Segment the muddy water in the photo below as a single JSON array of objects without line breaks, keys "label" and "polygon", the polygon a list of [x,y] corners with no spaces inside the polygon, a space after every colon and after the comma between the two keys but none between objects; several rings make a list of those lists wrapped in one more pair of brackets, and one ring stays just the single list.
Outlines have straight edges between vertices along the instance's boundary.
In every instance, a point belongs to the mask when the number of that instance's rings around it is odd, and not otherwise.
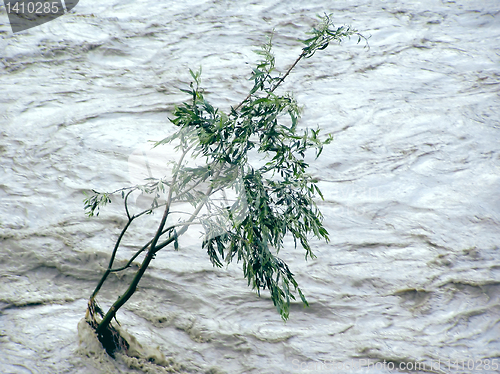
[{"label": "muddy water", "polygon": [[[495,372],[494,363],[500,361],[500,197],[500,99],[500,9],[497,1],[294,1],[190,1],[167,4],[147,0],[142,2],[107,1],[96,3],[81,1],[71,14],[41,26],[15,35],[10,32],[4,7],[0,8],[0,84],[3,92],[0,98],[0,366],[3,373],[163,373],[167,371],[201,373],[287,373],[318,372],[388,373],[392,366],[406,368],[420,362],[419,371],[443,373]],[[332,239],[329,244],[314,242],[316,260],[304,262],[302,252],[290,243],[282,257],[288,260],[310,302],[310,309],[294,304],[289,322],[283,324],[266,294],[259,298],[247,287],[238,266],[214,270],[193,231],[182,241],[180,250],[160,252],[131,302],[117,316],[123,328],[134,336],[155,363],[129,358],[107,359],[79,322],[85,313],[86,301],[107,263],[112,245],[125,221],[118,200],[96,218],[87,218],[81,209],[84,190],[110,190],[127,184],[138,176],[130,174],[129,156],[142,153],[150,139],[160,139],[173,130],[167,119],[174,105],[187,99],[180,90],[191,80],[187,69],[202,66],[207,99],[225,109],[243,99],[250,84],[246,79],[256,58],[252,51],[274,27],[277,65],[284,70],[301,51],[297,39],[315,23],[315,15],[331,11],[337,24],[349,23],[370,37],[370,50],[352,40],[325,50],[299,66],[283,88],[294,93],[304,107],[303,126],[321,127],[336,139],[310,167],[320,181],[326,200],[320,204]],[[131,234],[118,258],[123,262],[153,229],[158,216],[151,216]],[[112,277],[100,296],[103,307],[113,302],[131,276]]]}]

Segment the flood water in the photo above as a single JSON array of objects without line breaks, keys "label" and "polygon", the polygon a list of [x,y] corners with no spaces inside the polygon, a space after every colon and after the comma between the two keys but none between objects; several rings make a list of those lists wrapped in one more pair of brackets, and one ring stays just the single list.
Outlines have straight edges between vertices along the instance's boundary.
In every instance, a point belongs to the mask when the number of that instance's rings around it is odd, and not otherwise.
[{"label": "flood water", "polygon": [[[497,373],[500,366],[500,5],[498,0],[417,1],[325,0],[246,1],[81,1],[71,13],[33,29],[12,35],[5,8],[0,6],[0,372],[5,373],[313,373],[390,373],[415,368],[417,373]],[[126,220],[118,198],[97,217],[87,218],[83,209],[84,190],[110,191],[134,182],[137,175],[130,171],[129,157],[149,151],[148,140],[160,140],[174,130],[168,119],[175,105],[189,99],[180,89],[189,87],[189,69],[203,68],[202,82],[207,100],[226,111],[243,100],[253,83],[247,80],[258,57],[253,52],[273,29],[277,67],[284,71],[300,53],[300,40],[323,13],[332,13],[336,25],[349,24],[369,38],[369,49],[355,39],[327,48],[299,65],[281,88],[294,94],[304,109],[300,127],[319,127],[336,138],[311,165],[311,173],[318,177],[326,201],[319,202],[332,241],[312,243],[317,259],[304,261],[304,252],[290,241],[280,256],[288,262],[311,305],[306,309],[294,302],[288,322],[283,323],[266,292],[259,298],[246,284],[239,265],[213,269],[195,229],[182,238],[178,253],[168,248],[158,254],[132,299],[116,315],[123,329],[134,336],[157,363],[127,357],[107,358],[81,323],[89,297],[105,269],[115,241]],[[117,258],[124,262],[154,229],[158,213],[134,229]],[[111,277],[99,295],[100,305],[109,307],[125,288],[132,273]]]}]

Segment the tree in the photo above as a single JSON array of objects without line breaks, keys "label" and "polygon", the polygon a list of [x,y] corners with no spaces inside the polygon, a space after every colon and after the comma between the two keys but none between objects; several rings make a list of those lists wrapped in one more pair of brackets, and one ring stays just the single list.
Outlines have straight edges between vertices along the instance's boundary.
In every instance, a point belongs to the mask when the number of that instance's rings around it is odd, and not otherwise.
[{"label": "tree", "polygon": [[[250,76],[254,83],[247,97],[227,114],[211,105],[204,97],[200,84],[201,71],[190,71],[193,80],[189,89],[183,90],[190,100],[175,108],[170,121],[179,129],[172,135],[155,143],[155,147],[167,145],[175,146],[179,156],[170,175],[160,179],[150,178],[145,184],[123,188],[111,193],[92,192],[84,201],[88,216],[98,215],[100,208],[111,202],[111,195],[120,194],[123,200],[127,222],[116,241],[107,269],[89,299],[86,320],[95,329],[99,339],[112,357],[116,349],[128,346],[111,323],[117,312],[135,292],[140,280],[157,253],[170,244],[179,249],[178,239],[193,225],[201,225],[205,232],[202,244],[214,266],[220,267],[233,261],[242,262],[244,275],[249,285],[260,294],[261,290],[267,289],[276,308],[285,321],[289,316],[290,301],[298,294],[304,305],[309,305],[285,261],[278,257],[285,236],[289,235],[305,249],[305,259],[315,257],[309,244],[310,235],[328,241],[328,233],[321,222],[323,218],[314,200],[316,196],[323,197],[315,179],[307,173],[306,153],[312,149],[319,158],[325,144],[331,143],[332,137],[320,138],[320,129],[299,131],[297,125],[301,111],[294,98],[288,94],[279,95],[275,92],[300,60],[312,57],[317,51],[325,49],[331,42],[339,41],[356,34],[359,42],[363,36],[348,26],[334,27],[329,16],[324,15],[318,27],[311,31],[299,56],[289,69],[282,75],[275,73],[275,58],[272,52],[272,38],[257,52],[261,59]],[[130,226],[140,218],[159,209],[163,209],[162,217],[151,239],[132,256],[125,266],[113,268],[114,260],[123,238]],[[109,274],[125,271],[142,255],[142,261],[129,286],[105,314],[95,299]],[[148,209],[135,213],[131,212],[128,201],[131,194],[138,190],[152,196],[152,204]],[[192,207],[189,217],[174,223],[169,221],[173,205],[189,202]],[[190,166],[186,160],[190,157],[203,161],[199,165]],[[256,153],[261,158],[257,166],[249,153]],[[228,201],[227,193],[234,197]]]}]

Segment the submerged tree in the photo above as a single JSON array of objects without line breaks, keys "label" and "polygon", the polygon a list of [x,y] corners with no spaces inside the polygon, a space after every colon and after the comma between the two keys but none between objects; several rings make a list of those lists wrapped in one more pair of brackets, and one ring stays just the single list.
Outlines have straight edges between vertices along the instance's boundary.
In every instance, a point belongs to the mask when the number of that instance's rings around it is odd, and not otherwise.
[{"label": "submerged tree", "polygon": [[[328,234],[322,223],[322,216],[314,201],[316,196],[323,197],[315,179],[307,173],[306,152],[312,149],[318,158],[324,146],[332,141],[331,135],[320,139],[320,129],[299,132],[297,128],[300,111],[295,99],[290,94],[276,95],[277,89],[301,59],[309,58],[335,41],[340,42],[347,37],[357,34],[359,43],[362,36],[350,27],[334,27],[329,16],[324,15],[319,26],[311,31],[298,58],[284,74],[276,73],[271,38],[257,53],[262,57],[250,76],[254,83],[247,97],[227,114],[215,108],[204,98],[200,83],[200,71],[190,71],[193,79],[189,89],[183,90],[191,99],[174,109],[171,121],[179,129],[172,135],[155,143],[155,147],[169,145],[177,147],[178,157],[169,175],[159,179],[150,178],[145,184],[125,188],[109,193],[92,192],[84,201],[88,216],[99,215],[99,208],[111,202],[111,195],[120,194],[123,200],[127,221],[116,242],[107,268],[89,300],[86,319],[109,354],[113,355],[117,348],[127,347],[127,342],[121,338],[111,323],[117,312],[133,295],[142,277],[157,253],[169,245],[179,249],[178,239],[193,225],[201,225],[205,232],[202,244],[214,266],[220,267],[235,260],[242,263],[244,275],[249,285],[258,292],[267,289],[276,308],[284,320],[288,319],[290,303],[297,293],[304,304],[309,305],[287,264],[277,256],[283,247],[283,238],[289,235],[305,249],[305,258],[315,258],[308,241],[311,236],[328,241]],[[132,223],[158,209],[163,209],[163,215],[152,237],[121,267],[113,267],[115,258],[123,238]],[[109,274],[125,271],[141,256],[142,261],[129,286],[105,314],[95,299]],[[137,190],[152,196],[152,204],[148,209],[135,213],[131,212],[128,199]],[[187,202],[192,205],[187,219],[171,222],[172,207]],[[194,167],[187,162],[190,157],[199,161]]]}]

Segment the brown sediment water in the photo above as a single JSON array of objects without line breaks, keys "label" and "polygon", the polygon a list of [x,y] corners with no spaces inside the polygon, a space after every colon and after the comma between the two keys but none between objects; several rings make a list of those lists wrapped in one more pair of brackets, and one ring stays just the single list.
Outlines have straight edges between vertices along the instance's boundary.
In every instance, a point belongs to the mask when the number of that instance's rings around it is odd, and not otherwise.
[{"label": "brown sediment water", "polygon": [[[316,372],[390,373],[392,368],[419,368],[416,372],[495,372],[494,359],[500,367],[500,264],[498,255],[500,239],[500,97],[500,15],[497,1],[295,1],[188,1],[169,4],[154,1],[130,2],[112,1],[90,4],[81,0],[70,15],[17,34],[11,34],[4,8],[0,8],[0,87],[0,371],[4,373],[303,373]],[[310,303],[309,309],[294,303],[288,323],[282,321],[265,292],[260,298],[247,287],[238,264],[220,269],[212,268],[195,229],[180,241],[180,250],[166,249],[157,255],[136,293],[117,316],[123,330],[131,334],[136,357],[107,357],[82,322],[88,299],[103,272],[125,218],[119,198],[93,219],[83,215],[83,190],[111,190],[135,182],[144,170],[146,156],[156,173],[161,169],[163,160],[172,156],[171,148],[159,153],[150,150],[148,140],[160,140],[174,130],[168,119],[174,105],[189,99],[179,89],[187,87],[191,79],[188,69],[203,68],[202,82],[207,100],[227,111],[245,97],[252,83],[247,80],[257,56],[252,52],[274,28],[277,65],[283,72],[301,51],[300,39],[322,13],[331,13],[336,25],[350,24],[369,38],[370,50],[354,39],[328,48],[300,64],[282,87],[293,93],[305,110],[300,124],[334,134],[334,141],[317,161],[310,159],[311,171],[319,180],[326,201],[319,202],[332,240],[328,244],[314,242],[315,260],[304,261],[304,252],[290,241],[280,255],[288,262]],[[123,263],[154,229],[158,213],[131,231],[117,257]],[[98,299],[107,308],[125,288],[131,273],[110,277]]]}]

